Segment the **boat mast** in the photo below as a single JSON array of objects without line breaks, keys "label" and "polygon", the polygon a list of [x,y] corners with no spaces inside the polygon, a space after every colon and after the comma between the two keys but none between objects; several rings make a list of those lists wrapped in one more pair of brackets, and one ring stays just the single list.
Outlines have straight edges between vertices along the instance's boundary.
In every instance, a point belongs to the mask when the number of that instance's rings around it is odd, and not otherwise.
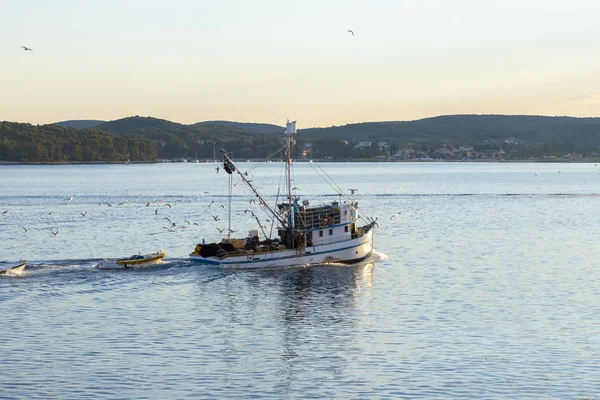
[{"label": "boat mast", "polygon": [[[287,175],[288,197],[289,226],[290,226],[293,233],[294,226],[293,203],[292,190],[291,165],[292,165],[291,150],[291,145],[293,140],[293,136],[296,132],[296,121],[291,122],[288,120],[286,124],[286,139],[287,161]],[[293,235],[292,240],[293,242]]]}]

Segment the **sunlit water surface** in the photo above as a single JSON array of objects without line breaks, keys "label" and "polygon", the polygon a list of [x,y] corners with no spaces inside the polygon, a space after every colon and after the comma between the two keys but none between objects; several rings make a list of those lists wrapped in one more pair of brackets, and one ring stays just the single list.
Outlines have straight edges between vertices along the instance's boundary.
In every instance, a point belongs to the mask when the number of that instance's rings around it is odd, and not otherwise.
[{"label": "sunlit water surface", "polygon": [[[599,398],[600,392],[600,281],[598,271],[600,227],[600,167],[592,164],[381,163],[296,164],[293,184],[314,203],[335,200],[335,191],[314,173],[333,179],[342,189],[357,188],[356,198],[366,214],[378,219],[373,259],[356,266],[331,265],[275,271],[223,271],[190,262],[185,258],[199,240],[216,241],[227,226],[227,176],[213,164],[183,164],[56,166],[0,166],[0,261],[31,260],[24,273],[0,277],[0,398],[423,398]],[[169,254],[164,264],[130,271],[108,272],[93,268],[99,259],[161,250]],[[240,184],[233,188],[232,229],[242,234],[256,225],[247,210],[258,211]],[[271,163],[247,175],[274,205],[283,164]],[[243,162],[240,169],[249,170],[255,164]]]}]

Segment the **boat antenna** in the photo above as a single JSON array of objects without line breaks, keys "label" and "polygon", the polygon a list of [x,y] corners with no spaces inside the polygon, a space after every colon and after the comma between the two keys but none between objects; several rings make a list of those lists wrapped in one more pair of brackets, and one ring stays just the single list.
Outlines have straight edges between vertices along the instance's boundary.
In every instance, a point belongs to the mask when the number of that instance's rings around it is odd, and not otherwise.
[{"label": "boat antenna", "polygon": [[347,189],[350,191],[351,195],[351,202],[353,205],[354,201],[354,195],[357,190],[358,192],[358,189]]}]

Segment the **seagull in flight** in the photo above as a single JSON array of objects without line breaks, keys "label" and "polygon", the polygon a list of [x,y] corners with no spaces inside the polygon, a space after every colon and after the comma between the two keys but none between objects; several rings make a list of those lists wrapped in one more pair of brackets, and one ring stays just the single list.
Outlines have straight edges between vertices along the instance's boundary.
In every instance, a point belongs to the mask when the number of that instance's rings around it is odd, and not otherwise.
[{"label": "seagull in flight", "polygon": [[52,229],[51,232],[54,236],[57,236],[59,232],[58,229],[55,233]]},{"label": "seagull in flight", "polygon": [[32,49],[25,46],[20,46],[22,47],[24,51],[33,51]]},{"label": "seagull in flight", "polygon": [[352,34],[352,36],[355,36],[354,32],[352,30],[348,30],[348,32]]}]

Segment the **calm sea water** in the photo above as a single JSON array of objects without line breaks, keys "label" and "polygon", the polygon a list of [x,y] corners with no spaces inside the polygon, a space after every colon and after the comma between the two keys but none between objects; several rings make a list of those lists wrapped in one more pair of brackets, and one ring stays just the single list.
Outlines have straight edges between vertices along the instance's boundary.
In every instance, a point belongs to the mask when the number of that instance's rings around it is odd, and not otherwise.
[{"label": "calm sea water", "polygon": [[[368,262],[351,266],[332,265],[280,271],[223,271],[190,262],[185,258],[198,241],[220,239],[219,229],[227,229],[227,177],[215,171],[216,164],[180,164],[59,166],[0,166],[0,261],[31,260],[21,276],[0,276],[0,398],[208,398],[501,398],[600,398],[600,282],[597,263],[600,258],[600,167],[593,164],[378,163],[296,164],[294,184],[315,203],[335,199],[334,192],[315,172],[334,180],[342,189],[359,188],[356,196],[363,210],[379,220],[374,244],[379,254]],[[130,271],[108,272],[93,268],[99,259],[163,249],[170,257],[161,265]],[[240,185],[233,188],[232,229],[243,233],[255,225],[246,209],[257,211]],[[279,162],[249,172],[249,179],[266,193],[275,193],[282,170]],[[250,170],[255,164],[241,163],[241,170]]]}]

